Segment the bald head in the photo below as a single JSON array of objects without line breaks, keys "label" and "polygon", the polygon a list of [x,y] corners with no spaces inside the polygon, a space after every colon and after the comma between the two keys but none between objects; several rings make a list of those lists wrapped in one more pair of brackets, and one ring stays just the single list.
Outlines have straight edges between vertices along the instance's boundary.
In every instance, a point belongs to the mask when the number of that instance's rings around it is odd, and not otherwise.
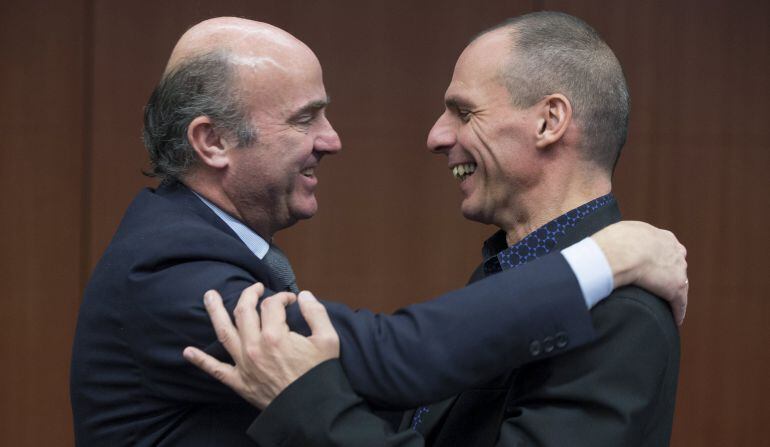
[{"label": "bald head", "polygon": [[211,53],[220,53],[228,55],[229,62],[240,68],[256,70],[262,68],[284,68],[288,65],[293,65],[296,61],[313,53],[304,43],[287,32],[270,24],[234,17],[221,17],[206,20],[194,26],[182,35],[173,50],[166,67],[165,73],[171,72],[185,61]]},{"label": "bald head", "polygon": [[198,116],[208,116],[218,129],[235,140],[238,146],[247,147],[257,141],[259,129],[252,125],[253,104],[265,103],[265,93],[298,87],[286,85],[287,73],[320,70],[320,64],[312,51],[302,42],[287,32],[269,24],[235,17],[221,17],[207,20],[195,25],[183,34],[173,49],[162,78],[145,107],[144,141],[153,167],[152,174],[165,179],[183,179],[198,160],[187,136],[188,125]]}]

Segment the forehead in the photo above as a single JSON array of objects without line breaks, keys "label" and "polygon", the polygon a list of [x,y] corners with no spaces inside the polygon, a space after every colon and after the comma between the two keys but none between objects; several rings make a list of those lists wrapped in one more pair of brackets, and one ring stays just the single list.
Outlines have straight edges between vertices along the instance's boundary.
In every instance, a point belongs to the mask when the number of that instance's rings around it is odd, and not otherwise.
[{"label": "forehead", "polygon": [[503,65],[509,56],[511,44],[509,34],[500,30],[496,30],[481,36],[466,47],[456,63],[451,83],[446,92],[446,99],[485,98],[492,95],[500,95],[499,89],[504,88],[501,76]]},{"label": "forehead", "polygon": [[326,100],[326,94],[323,82],[321,66],[314,54],[311,52],[302,54],[275,54],[233,58],[242,92],[253,105],[254,114],[266,113],[271,115],[288,114],[304,106],[310,102]]}]

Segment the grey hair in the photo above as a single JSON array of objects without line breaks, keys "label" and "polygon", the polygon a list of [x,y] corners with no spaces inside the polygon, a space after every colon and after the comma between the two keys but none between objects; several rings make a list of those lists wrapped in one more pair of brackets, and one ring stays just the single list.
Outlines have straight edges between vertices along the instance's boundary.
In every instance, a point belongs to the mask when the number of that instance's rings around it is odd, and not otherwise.
[{"label": "grey hair", "polygon": [[484,32],[480,36],[497,29],[506,28],[511,30],[512,52],[508,62],[504,67],[502,75],[516,107],[529,107],[549,94],[558,93],[564,94],[572,104],[574,118],[582,132],[582,145],[586,151],[585,156],[611,173],[614,169],[627,136],[630,99],[624,75],[619,62],[612,51],[593,28],[578,18],[560,12],[540,11],[509,19]]},{"label": "grey hair", "polygon": [[257,131],[250,122],[250,115],[246,106],[240,99],[236,68],[229,61],[229,55],[221,50],[192,57],[179,64],[175,69],[165,74],[151,95],[144,109],[144,119],[143,142],[149,153],[152,171],[146,175],[161,178],[165,181],[182,178],[197,161],[197,156],[187,137],[188,126],[196,117],[205,116],[210,118],[215,128],[235,137],[238,147],[248,147],[256,141]]}]

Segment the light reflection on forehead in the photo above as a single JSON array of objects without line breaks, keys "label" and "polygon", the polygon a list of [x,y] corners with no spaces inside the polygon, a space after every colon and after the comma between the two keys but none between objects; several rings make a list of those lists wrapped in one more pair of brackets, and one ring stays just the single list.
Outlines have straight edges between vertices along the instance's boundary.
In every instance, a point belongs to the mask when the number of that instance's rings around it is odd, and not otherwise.
[{"label": "light reflection on forehead", "polygon": [[[258,41],[288,48],[296,45],[299,41],[289,33],[281,29],[268,24],[256,22],[246,21],[243,23],[222,23],[218,24],[211,30],[205,30],[206,37],[210,38],[219,34],[226,36],[233,46],[237,46],[237,43],[249,40],[253,41]],[[260,24],[255,27],[255,23]]]},{"label": "light reflection on forehead", "polygon": [[255,70],[270,67],[283,71],[287,71],[287,68],[273,58],[268,56],[253,56],[236,54],[229,57],[229,62],[234,65]]}]

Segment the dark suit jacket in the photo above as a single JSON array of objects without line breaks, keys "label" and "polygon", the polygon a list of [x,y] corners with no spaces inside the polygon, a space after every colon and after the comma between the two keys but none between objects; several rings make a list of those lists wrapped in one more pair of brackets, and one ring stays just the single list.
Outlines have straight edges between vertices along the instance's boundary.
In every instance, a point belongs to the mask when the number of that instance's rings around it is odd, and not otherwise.
[{"label": "dark suit jacket", "polygon": [[[272,274],[210,209],[184,186],[176,183],[141,192],[129,207],[115,235],[89,281],[80,310],[73,351],[71,375],[71,393],[77,445],[140,445],[231,446],[251,444],[245,431],[258,412],[225,387],[187,363],[180,354],[186,345],[195,345],[224,358],[202,303],[202,294],[211,287],[220,291],[230,312],[243,288],[259,280],[272,288]],[[570,343],[561,352],[588,342],[594,335],[577,282],[565,259],[557,254],[522,268],[387,315],[377,315],[364,310],[355,312],[339,304],[325,302],[341,341],[341,363],[355,391],[378,404],[401,409],[444,398],[522,364],[557,353],[534,355],[528,349],[529,341],[558,331],[567,335]],[[306,334],[307,328],[295,305],[288,310],[290,327]]]},{"label": "dark suit jacket", "polygon": [[[394,434],[388,425],[371,414],[345,381],[341,368],[333,362],[322,364],[286,389],[256,421],[250,432],[259,445],[306,446],[480,446],[525,446],[648,447],[669,445],[679,364],[678,333],[667,304],[644,290],[634,287],[626,287],[617,290],[590,312],[598,334],[596,340],[564,355],[532,363],[503,375],[479,387],[473,387],[446,401],[432,405],[423,419],[425,440],[405,424]],[[614,201],[583,220],[558,243],[558,250],[621,219]],[[547,337],[540,340],[543,350],[556,349],[556,339]],[[484,276],[478,269],[472,280]],[[410,422],[412,411],[403,419]]]}]

